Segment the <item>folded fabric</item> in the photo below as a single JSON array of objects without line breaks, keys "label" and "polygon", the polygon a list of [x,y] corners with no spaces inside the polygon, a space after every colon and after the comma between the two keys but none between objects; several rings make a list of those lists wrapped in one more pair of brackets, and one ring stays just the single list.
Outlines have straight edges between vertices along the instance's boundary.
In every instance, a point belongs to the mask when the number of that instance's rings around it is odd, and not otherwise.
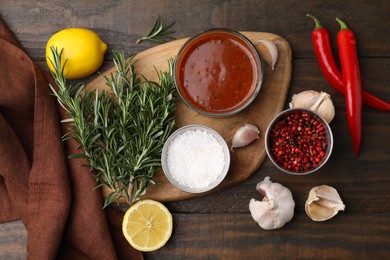
[{"label": "folded fabric", "polygon": [[95,179],[89,169],[81,166],[81,159],[68,160],[66,155],[75,153],[77,144],[72,141],[63,144],[61,137],[68,126],[61,125],[60,120],[68,117],[50,93],[48,82],[52,82],[52,77],[31,60],[1,18],[0,21],[0,223],[21,219],[28,231],[27,246],[27,259],[143,259],[142,254],[131,247],[124,238],[121,232],[121,221],[124,214],[115,208],[102,209],[103,201],[100,190],[94,188],[96,184]]}]

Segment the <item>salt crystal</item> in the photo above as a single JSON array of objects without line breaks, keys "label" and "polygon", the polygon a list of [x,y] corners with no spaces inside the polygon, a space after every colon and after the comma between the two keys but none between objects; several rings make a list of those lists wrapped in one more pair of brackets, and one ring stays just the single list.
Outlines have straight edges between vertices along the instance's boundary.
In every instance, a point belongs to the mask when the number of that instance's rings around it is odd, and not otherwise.
[{"label": "salt crystal", "polygon": [[167,163],[168,169],[172,178],[182,185],[189,188],[196,188],[201,189],[207,187],[211,184],[216,181],[223,171],[225,163],[225,158],[222,144],[211,134],[208,132],[200,130],[188,130],[174,138],[168,147],[167,154]]}]

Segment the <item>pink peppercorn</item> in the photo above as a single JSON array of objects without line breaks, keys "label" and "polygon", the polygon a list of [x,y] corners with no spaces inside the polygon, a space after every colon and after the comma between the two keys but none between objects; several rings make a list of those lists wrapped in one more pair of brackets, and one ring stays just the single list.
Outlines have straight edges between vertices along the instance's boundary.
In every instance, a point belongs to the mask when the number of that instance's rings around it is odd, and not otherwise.
[{"label": "pink peppercorn", "polygon": [[326,154],[328,146],[327,139],[324,126],[320,119],[304,111],[294,111],[294,112],[287,114],[275,123],[269,134],[269,146],[272,157],[278,165],[288,171],[296,172],[297,173],[310,171],[320,166]]}]

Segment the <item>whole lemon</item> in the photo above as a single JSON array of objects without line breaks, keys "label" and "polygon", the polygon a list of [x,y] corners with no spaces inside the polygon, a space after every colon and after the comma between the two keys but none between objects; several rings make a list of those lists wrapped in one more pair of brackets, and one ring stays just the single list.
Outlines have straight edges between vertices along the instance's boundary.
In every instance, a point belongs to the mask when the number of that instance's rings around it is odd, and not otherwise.
[{"label": "whole lemon", "polygon": [[103,63],[104,55],[107,49],[107,46],[96,33],[88,29],[82,28],[68,28],[55,33],[48,41],[46,47],[46,61],[51,71],[55,71],[50,61],[54,61],[50,46],[56,47],[58,52],[63,51],[61,63],[63,67],[65,60],[67,60],[64,70],[65,76],[69,79],[78,79],[89,75],[96,71],[101,65]]}]

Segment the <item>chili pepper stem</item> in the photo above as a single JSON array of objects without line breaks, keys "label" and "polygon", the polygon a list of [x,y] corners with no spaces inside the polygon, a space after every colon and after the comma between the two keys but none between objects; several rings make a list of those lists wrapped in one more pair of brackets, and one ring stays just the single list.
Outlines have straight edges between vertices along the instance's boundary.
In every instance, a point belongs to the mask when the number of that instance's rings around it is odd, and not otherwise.
[{"label": "chili pepper stem", "polygon": [[345,22],[339,18],[336,17],[335,19],[340,25],[340,30],[347,30],[349,29]]},{"label": "chili pepper stem", "polygon": [[317,30],[323,28],[323,27],[319,21],[316,17],[310,14],[307,14],[306,16],[311,18],[315,22],[315,26],[314,30]]}]

